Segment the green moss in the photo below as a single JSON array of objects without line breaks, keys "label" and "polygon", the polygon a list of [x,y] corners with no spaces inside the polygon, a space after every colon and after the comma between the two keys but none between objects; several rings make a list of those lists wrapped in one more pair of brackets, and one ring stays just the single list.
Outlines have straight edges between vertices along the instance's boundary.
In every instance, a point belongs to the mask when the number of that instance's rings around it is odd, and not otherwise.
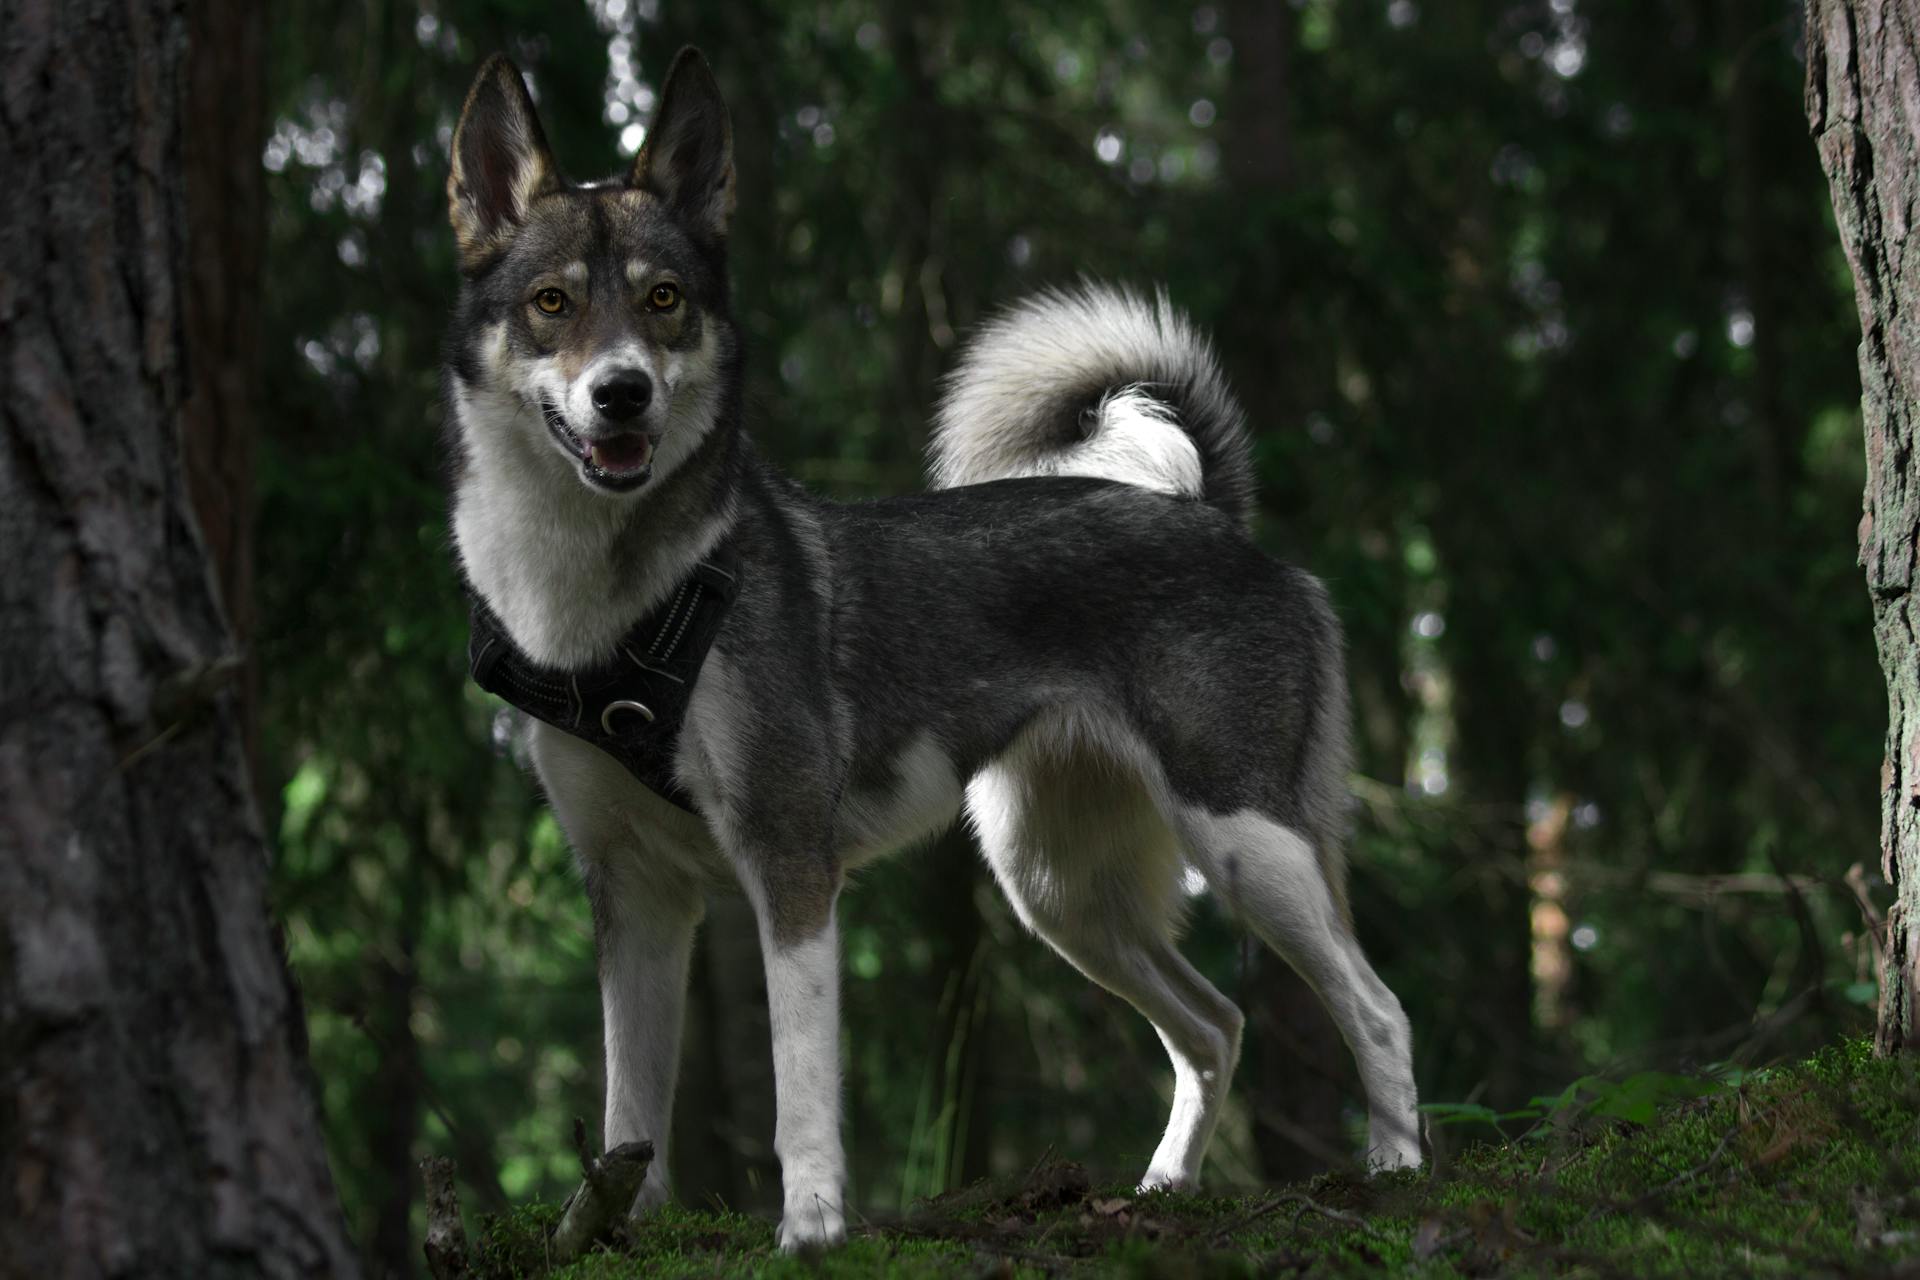
[{"label": "green moss", "polygon": [[[1034,1276],[1072,1272],[1171,1280],[1390,1272],[1412,1276],[1792,1276],[1870,1271],[1920,1256],[1920,1071],[1913,1060],[1876,1060],[1865,1041],[1849,1041],[1799,1064],[1715,1080],[1639,1077],[1623,1082],[1587,1081],[1539,1108],[1531,1129],[1507,1142],[1473,1146],[1435,1173],[1327,1174],[1303,1184],[1243,1196],[1136,1194],[1126,1187],[1092,1187],[1074,1165],[1047,1164],[1013,1185],[985,1183],[929,1201],[900,1221],[859,1228],[848,1246],[818,1259],[785,1259],[774,1250],[772,1224],[740,1215],[670,1209],[651,1219],[630,1239],[551,1274],[571,1280],[626,1280],[630,1277]],[[478,1261],[481,1280],[544,1274],[544,1240],[558,1210],[535,1205],[488,1224]]]},{"label": "green moss", "polygon": [[504,1215],[489,1215],[482,1220],[475,1261],[481,1275],[500,1279],[543,1274],[546,1269],[546,1238],[560,1219],[560,1206],[536,1204],[516,1208]]}]

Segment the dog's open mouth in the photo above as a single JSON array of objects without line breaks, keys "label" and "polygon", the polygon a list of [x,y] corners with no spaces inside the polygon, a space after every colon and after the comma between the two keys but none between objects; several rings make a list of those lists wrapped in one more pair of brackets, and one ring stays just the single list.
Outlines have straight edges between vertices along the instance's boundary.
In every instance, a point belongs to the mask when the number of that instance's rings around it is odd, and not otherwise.
[{"label": "dog's open mouth", "polygon": [[617,492],[630,491],[644,485],[651,476],[655,441],[651,435],[641,432],[620,432],[588,439],[572,430],[556,405],[543,403],[542,408],[549,430],[570,454],[579,460],[584,478],[597,487]]}]

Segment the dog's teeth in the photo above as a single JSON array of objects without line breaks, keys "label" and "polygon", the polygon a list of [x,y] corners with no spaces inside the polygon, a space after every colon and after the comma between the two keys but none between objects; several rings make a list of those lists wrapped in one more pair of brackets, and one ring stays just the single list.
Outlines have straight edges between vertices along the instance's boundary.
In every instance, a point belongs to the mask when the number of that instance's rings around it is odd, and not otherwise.
[{"label": "dog's teeth", "polygon": [[643,436],[621,435],[606,441],[594,442],[589,445],[587,457],[591,464],[612,474],[627,474],[638,470],[646,465],[651,456],[652,446]]}]

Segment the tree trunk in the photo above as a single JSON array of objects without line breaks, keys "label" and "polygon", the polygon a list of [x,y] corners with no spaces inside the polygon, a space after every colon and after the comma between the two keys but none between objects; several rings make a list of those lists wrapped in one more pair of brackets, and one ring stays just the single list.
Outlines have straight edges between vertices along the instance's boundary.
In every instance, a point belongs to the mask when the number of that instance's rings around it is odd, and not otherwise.
[{"label": "tree trunk", "polygon": [[1912,107],[1920,88],[1915,46],[1920,16],[1911,6],[1861,0],[1808,0],[1808,119],[1829,181],[1837,223],[1854,278],[1863,335],[1859,353],[1867,462],[1864,513],[1859,529],[1859,554],[1871,596],[1878,650],[1888,689],[1890,718],[1882,776],[1882,868],[1897,897],[1886,923],[1876,1046],[1883,1053],[1920,1048],[1920,678],[1920,641],[1915,640],[1912,592],[1920,549],[1920,459],[1916,458],[1916,397],[1920,397],[1920,257],[1906,257],[1910,222],[1920,208],[1920,126]]},{"label": "tree trunk", "polygon": [[297,1005],[263,909],[267,865],[239,736],[233,653],[181,467],[179,435],[187,382],[182,128],[187,27],[179,0],[16,0],[0,48],[0,362],[9,390],[0,400],[0,781],[0,1217],[0,1254],[15,1275],[349,1276],[355,1272],[312,1112]]},{"label": "tree trunk", "polygon": [[374,1200],[374,1221],[365,1254],[369,1270],[380,1276],[402,1278],[415,1274],[421,1246],[414,1234],[411,1215],[419,1178],[415,1145],[420,1126],[424,1077],[421,1049],[412,1021],[419,980],[415,956],[423,896],[417,871],[409,870],[404,888],[398,939],[373,956],[370,986],[374,1001],[372,1020],[381,1030],[380,1059],[368,1088],[377,1113],[365,1117],[373,1168],[381,1186]]},{"label": "tree trunk", "polygon": [[776,1121],[769,1010],[764,968],[754,915],[743,897],[722,893],[710,901],[704,931],[707,964],[709,1012],[714,1028],[716,1078],[721,1084],[718,1110],[686,1121],[704,1126],[703,1142],[720,1146],[727,1152],[732,1183],[729,1204],[748,1211],[778,1207],[779,1169],[771,1147]]},{"label": "tree trunk", "polygon": [[[1273,1182],[1303,1179],[1345,1160],[1350,1154],[1341,1121],[1343,1102],[1356,1081],[1347,1051],[1316,993],[1286,962],[1263,948],[1249,946],[1239,999],[1248,1015],[1247,1057],[1240,1076],[1253,1110],[1253,1139],[1262,1175]],[[1290,61],[1295,18],[1289,7],[1264,0],[1237,0],[1226,13],[1236,58],[1224,124],[1224,168],[1238,207],[1270,220],[1293,186]],[[1293,343],[1280,321],[1288,309],[1271,295],[1271,282],[1249,272],[1240,277],[1230,314],[1268,316],[1268,322],[1238,354],[1235,371],[1246,403],[1259,405],[1270,423],[1288,422],[1303,412],[1298,381],[1286,357]]]},{"label": "tree trunk", "polygon": [[[1449,895],[1445,908],[1450,924],[1479,940],[1469,951],[1449,1030],[1483,1053],[1478,1094],[1496,1106],[1518,1105],[1543,1086],[1534,1023],[1530,955],[1533,935],[1532,904],[1524,873],[1528,852],[1529,717],[1502,640],[1510,640],[1498,603],[1511,580],[1508,566],[1485,573],[1464,566],[1454,572],[1447,630],[1454,685],[1456,739],[1450,762],[1451,792],[1474,812],[1485,848],[1473,853],[1454,880],[1458,895]],[[1444,545],[1458,545],[1446,521],[1436,520],[1434,529]]]}]

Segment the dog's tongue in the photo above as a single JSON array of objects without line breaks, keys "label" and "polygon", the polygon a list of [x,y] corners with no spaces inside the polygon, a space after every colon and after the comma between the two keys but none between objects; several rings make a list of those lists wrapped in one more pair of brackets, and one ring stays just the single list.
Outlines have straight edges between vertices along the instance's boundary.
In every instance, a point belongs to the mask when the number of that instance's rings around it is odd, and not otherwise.
[{"label": "dog's tongue", "polygon": [[648,463],[652,448],[651,442],[645,434],[628,433],[590,442],[590,459],[594,465],[607,472],[620,473],[636,471]]}]

